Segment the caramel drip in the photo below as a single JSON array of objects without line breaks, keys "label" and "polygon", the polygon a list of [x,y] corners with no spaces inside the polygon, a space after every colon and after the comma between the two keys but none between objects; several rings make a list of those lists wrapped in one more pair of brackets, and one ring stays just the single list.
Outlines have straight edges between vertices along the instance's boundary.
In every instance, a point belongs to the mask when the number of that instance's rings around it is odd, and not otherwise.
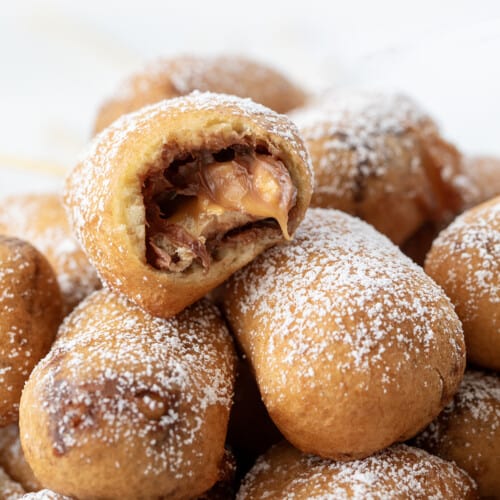
[{"label": "caramel drip", "polygon": [[[297,193],[288,171],[281,161],[274,159],[268,155],[250,154],[235,154],[231,160],[206,163],[199,166],[199,170],[190,177],[190,185],[185,178],[182,183],[190,186],[175,190],[185,198],[172,198],[173,203],[178,202],[172,214],[166,217],[165,209],[156,204],[148,205],[149,249],[149,259],[159,269],[181,272],[188,268],[194,259],[199,259],[204,268],[208,269],[210,265],[210,258],[207,248],[207,243],[220,240],[230,231],[256,221],[271,218],[276,220],[285,238],[291,239],[288,229],[288,213],[295,203]],[[158,189],[157,182],[145,187],[146,192],[157,186],[157,193],[161,193],[165,188]],[[162,179],[160,185],[170,181]]]},{"label": "caramel drip", "polygon": [[201,172],[202,180],[199,191],[196,197],[186,202],[178,209],[174,215],[167,219],[168,223],[189,227],[191,232],[208,237],[212,235],[204,234],[206,225],[214,218],[218,218],[228,211],[241,213],[246,215],[249,221],[267,218],[274,218],[278,223],[286,239],[291,239],[288,230],[288,212],[295,201],[296,190],[293,186],[288,172],[281,162],[264,155],[257,155],[256,157],[244,156],[231,161],[214,163],[205,166]]}]

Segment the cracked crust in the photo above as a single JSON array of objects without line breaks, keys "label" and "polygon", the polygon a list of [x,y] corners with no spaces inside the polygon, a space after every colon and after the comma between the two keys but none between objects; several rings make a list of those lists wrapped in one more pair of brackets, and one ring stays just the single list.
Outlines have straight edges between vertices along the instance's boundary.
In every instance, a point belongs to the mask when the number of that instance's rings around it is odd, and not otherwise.
[{"label": "cracked crust", "polygon": [[285,240],[278,226],[258,223],[230,237],[218,249],[216,257],[208,269],[193,266],[184,272],[166,272],[158,270],[147,262],[146,249],[146,220],[142,181],[164,152],[180,154],[203,149],[216,152],[229,145],[245,143],[254,148],[264,144],[269,153],[280,160],[289,172],[293,185],[297,192],[295,203],[288,215],[288,232],[292,236],[302,219],[310,200],[312,189],[312,169],[306,149],[294,125],[285,117],[250,101],[227,95],[195,92],[188,96],[155,104],[120,119],[96,138],[86,156],[69,176],[66,187],[65,200],[74,228],[81,243],[104,282],[156,316],[168,317],[174,315],[213,289],[267,248]]}]

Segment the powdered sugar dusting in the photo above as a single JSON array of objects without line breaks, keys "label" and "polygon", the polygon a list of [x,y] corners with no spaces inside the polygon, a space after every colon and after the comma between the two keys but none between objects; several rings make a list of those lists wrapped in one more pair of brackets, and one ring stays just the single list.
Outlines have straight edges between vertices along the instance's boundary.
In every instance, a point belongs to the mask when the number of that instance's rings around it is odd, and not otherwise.
[{"label": "powdered sugar dusting", "polygon": [[23,500],[71,500],[71,497],[64,496],[54,492],[47,489],[44,489],[39,491],[27,493],[20,498]]},{"label": "powdered sugar dusting", "polygon": [[[459,217],[446,229],[442,232],[434,242],[431,252],[432,256],[432,268],[438,269],[442,267],[448,270],[443,287],[448,290],[451,296],[463,295],[462,289],[466,291],[468,299],[461,305],[468,319],[472,320],[481,314],[480,303],[484,301],[500,306],[500,197],[496,200],[465,213]],[[492,324],[500,324],[500,307],[496,307],[490,320]]]},{"label": "powdered sugar dusting", "polygon": [[484,441],[492,440],[500,427],[500,381],[497,375],[489,375],[483,372],[475,371],[467,371],[459,389],[452,400],[445,408],[438,418],[430,424],[427,428],[416,440],[417,445],[433,450],[447,439],[448,420],[455,415],[460,415],[463,428],[469,428],[469,433],[462,432],[458,446],[465,448],[471,447],[473,443],[465,441],[465,436],[475,440],[480,432]]},{"label": "powdered sugar dusting", "polygon": [[[283,465],[273,463],[273,450],[259,459],[254,467],[246,477],[237,497],[238,500],[250,499],[253,488],[259,488],[260,499],[285,498],[307,498],[311,500],[339,500],[348,499],[371,500],[386,498],[422,498],[439,500],[443,498],[466,498],[474,492],[473,483],[469,476],[452,463],[446,462],[421,450],[404,445],[396,445],[365,459],[348,462],[333,462],[309,455],[297,454],[296,461]],[[280,478],[280,490],[273,489],[272,479],[266,483],[266,477],[260,474],[272,468],[276,477]]]},{"label": "powdered sugar dusting", "polygon": [[140,72],[133,75],[121,84],[114,97],[117,101],[132,101],[142,95],[156,94],[158,88],[163,88],[164,98],[169,98],[190,93],[195,90],[232,94],[241,97],[250,97],[271,107],[277,106],[279,111],[283,112],[302,103],[305,97],[303,92],[275,70],[262,64],[244,58],[226,55],[228,56],[210,57],[183,56],[170,59],[164,58],[150,62]]},{"label": "powdered sugar dusting", "polygon": [[[167,100],[146,107],[134,113],[124,115],[99,135],[95,139],[79,164],[70,175],[66,194],[70,212],[70,218],[79,239],[88,250],[90,245],[94,251],[88,253],[99,271],[110,266],[109,249],[116,247],[116,243],[103,227],[106,215],[104,206],[105,201],[116,194],[112,192],[111,181],[115,172],[120,166],[118,161],[121,151],[138,135],[147,134],[150,126],[160,117],[169,116],[173,119],[181,115],[187,115],[193,111],[222,112],[231,116],[250,120],[270,134],[285,142],[303,159],[312,179],[312,168],[309,157],[295,126],[288,118],[250,100],[224,94],[204,93],[196,91],[186,96]],[[86,234],[85,227],[94,223],[92,234]],[[121,247],[115,251],[124,251]]]},{"label": "powdered sugar dusting", "polygon": [[[0,231],[26,240],[33,244],[49,261],[56,272],[60,288],[67,304],[74,306],[90,293],[99,287],[99,281],[93,268],[85,257],[81,248],[71,233],[62,204],[55,194],[26,195],[12,196],[3,201],[0,213]],[[46,224],[41,223],[44,219],[48,220]]]},{"label": "powdered sugar dusting", "polygon": [[[126,302],[124,298],[108,291],[100,291],[90,296],[65,320],[53,348],[34,371],[31,382],[42,388],[43,396],[39,402],[50,421],[54,454],[81,453],[82,461],[92,463],[93,457],[84,455],[87,442],[100,443],[103,449],[125,449],[131,445],[129,461],[138,456],[137,474],[147,479],[167,474],[171,477],[197,477],[191,460],[202,457],[203,451],[195,444],[206,438],[205,423],[208,411],[216,405],[229,409],[232,394],[233,364],[231,342],[216,310],[207,302],[198,303],[176,317],[166,320],[155,318]],[[24,435],[25,443],[33,439],[31,435]],[[115,468],[123,466],[117,457]]]},{"label": "powdered sugar dusting", "polygon": [[[463,355],[461,327],[450,303],[441,290],[425,274],[421,268],[402,255],[397,247],[367,224],[346,214],[334,210],[310,209],[291,244],[271,249],[233,276],[226,301],[231,303],[233,295],[240,298],[237,306],[228,307],[228,318],[238,335],[244,335],[235,316],[241,314],[251,315],[256,328],[249,335],[264,342],[269,370],[277,375],[273,383],[287,388],[287,370],[283,369],[283,361],[313,387],[315,383],[315,364],[327,363],[342,373],[368,373],[374,368],[383,370],[382,385],[392,384],[404,364],[436,354],[446,341],[455,362],[461,360]],[[342,355],[336,358],[330,349],[333,344]],[[275,345],[279,345],[279,360],[274,355]],[[389,348],[392,352],[389,362],[384,354]],[[257,342],[249,342],[251,351]],[[264,385],[260,387],[265,393],[268,388]]]},{"label": "powdered sugar dusting", "polygon": [[[5,413],[4,417],[8,420],[8,415],[17,415],[19,407],[19,402],[14,400],[16,394],[19,399],[23,381],[27,379],[40,354],[33,350],[33,346],[38,341],[34,336],[32,317],[27,313],[35,295],[49,294],[55,285],[53,277],[47,275],[46,288],[32,289],[32,279],[36,272],[36,264],[27,255],[26,248],[28,244],[0,235],[1,254],[0,259],[0,309],[1,313],[0,322],[1,327],[0,358],[0,378],[1,390],[0,403]],[[42,328],[40,335],[46,334]]]},{"label": "powdered sugar dusting", "polygon": [[[387,174],[387,169],[393,160],[391,156],[394,152],[386,146],[387,136],[399,136],[401,146],[414,153],[409,166],[413,170],[421,168],[421,158],[412,138],[404,133],[417,128],[423,131],[436,131],[436,127],[428,115],[421,110],[416,103],[406,96],[397,94],[385,94],[356,91],[337,91],[326,95],[290,115],[297,124],[307,144],[321,142],[320,152],[312,154],[317,178],[315,192],[333,194],[342,197],[354,190],[358,177],[382,177]],[[342,153],[350,150],[354,156],[346,160]],[[342,175],[332,176],[332,170],[342,172]],[[391,186],[387,184],[386,189],[390,192]],[[324,182],[324,176],[331,182]]]},{"label": "powdered sugar dusting", "polygon": [[[178,92],[182,94],[186,94],[194,90],[212,90],[220,86],[224,87],[226,92],[237,95],[244,96],[248,94],[248,84],[242,76],[247,70],[250,63],[246,60],[232,57],[220,58],[189,58],[172,68],[170,75],[171,81]],[[269,79],[270,74],[275,72],[267,67],[259,64],[252,64],[252,78],[256,81],[268,83],[270,85],[277,84],[283,88],[283,83],[281,79]],[[224,71],[219,71],[222,66]],[[225,81],[221,82],[221,76]]]},{"label": "powdered sugar dusting", "polygon": [[[5,255],[0,264],[0,309],[2,313],[2,327],[3,347],[0,353],[2,364],[0,368],[0,382],[4,396],[0,403],[4,405],[9,404],[11,391],[19,389],[8,383],[15,372],[19,372],[22,377],[27,378],[33,364],[30,351],[27,347],[30,330],[24,326],[22,321],[17,321],[18,301],[23,299],[18,299],[19,287],[23,287],[23,282],[16,274],[29,266],[21,246],[11,246],[9,252]],[[17,413],[19,407],[19,403],[14,403],[13,411]]]}]

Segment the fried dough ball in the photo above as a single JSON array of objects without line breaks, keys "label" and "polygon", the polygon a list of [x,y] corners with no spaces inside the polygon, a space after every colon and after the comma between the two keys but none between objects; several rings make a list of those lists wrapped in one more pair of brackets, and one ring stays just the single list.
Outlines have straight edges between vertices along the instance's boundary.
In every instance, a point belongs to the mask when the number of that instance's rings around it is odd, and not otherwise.
[{"label": "fried dough ball", "polygon": [[195,497],[211,488],[218,479],[232,395],[234,374],[234,352],[231,338],[217,310],[207,302],[199,302],[170,320],[155,318],[111,291],[103,290],[90,295],[65,319],[52,350],[37,366],[24,389],[20,413],[20,436],[26,458],[35,475],[44,486],[66,495],[81,498],[155,499],[159,497],[178,498]]},{"label": "fried dough ball", "polygon": [[467,371],[459,389],[450,403],[443,411],[416,440],[416,445],[422,447],[446,460],[452,461],[469,473],[476,482],[478,486],[480,496],[486,498],[500,498],[500,380],[498,375],[490,375],[476,371]]},{"label": "fried dough ball", "polygon": [[470,361],[482,367],[500,370],[500,196],[466,212],[460,216],[447,228],[439,236],[434,242],[425,262],[425,270],[445,291],[453,303],[462,322],[467,346],[467,356]]},{"label": "fried dough ball", "polygon": [[237,56],[204,57],[188,56],[180,56],[171,58],[164,58],[150,63],[142,70],[132,75],[125,81],[121,83],[116,94],[103,103],[98,113],[94,127],[96,133],[101,131],[122,115],[159,101],[188,94],[195,90],[215,92],[235,95],[241,97],[247,97],[280,113],[286,112],[305,103],[306,93],[277,71],[261,63]]},{"label": "fried dough ball", "polygon": [[383,94],[358,91],[336,91],[328,94],[290,115],[297,124],[310,152],[315,172],[315,185],[311,207],[335,208],[357,216],[370,223],[397,244],[401,244],[427,222],[448,220],[463,205],[462,194],[457,184],[461,182],[461,155],[452,145],[443,140],[434,122],[408,97],[395,94]]},{"label": "fried dough ball", "polygon": [[42,488],[41,484],[37,481],[31,469],[27,463],[24,456],[19,437],[19,431],[17,423],[15,423],[0,429],[0,465],[12,479],[20,483],[26,491],[36,491]]},{"label": "fried dough ball", "polygon": [[462,328],[449,300],[438,286],[415,264],[402,254],[389,240],[362,221],[337,210],[310,209],[291,244],[269,250],[231,278],[226,285],[223,304],[230,325],[252,366],[264,401],[271,417],[286,439],[302,451],[341,461],[364,457],[396,442],[409,439],[438,415],[457,389],[464,371],[465,357]]},{"label": "fried dough ball", "polygon": [[96,138],[85,156],[68,177],[65,192],[65,201],[77,237],[106,284],[155,316],[167,318],[178,313],[224,282],[228,277],[269,247],[292,238],[309,205],[312,189],[312,167],[304,144],[294,124],[287,118],[249,100],[222,94],[193,92],[189,95],[161,102],[124,116]]},{"label": "fried dough ball", "polygon": [[5,426],[17,420],[22,389],[36,363],[47,353],[57,332],[57,328],[62,320],[62,303],[59,288],[53,270],[43,255],[27,242],[15,238],[0,236],[0,410],[0,426]]},{"label": "fried dough ball", "polygon": [[317,499],[351,499],[355,500],[376,499],[416,499],[443,498],[456,500],[477,498],[476,486],[469,476],[455,465],[427,453],[422,450],[404,445],[397,445],[364,459],[351,462],[335,462],[304,454],[285,443],[281,443],[261,457],[246,477],[237,495],[237,500],[259,500],[264,498],[304,500]]},{"label": "fried dough ball", "polygon": [[0,206],[0,232],[27,240],[43,253],[55,271],[64,300],[65,314],[69,313],[84,297],[100,287],[100,282],[94,269],[89,262],[77,241],[73,238],[63,206],[59,196],[53,192],[45,194],[35,194],[13,195],[3,200]]}]

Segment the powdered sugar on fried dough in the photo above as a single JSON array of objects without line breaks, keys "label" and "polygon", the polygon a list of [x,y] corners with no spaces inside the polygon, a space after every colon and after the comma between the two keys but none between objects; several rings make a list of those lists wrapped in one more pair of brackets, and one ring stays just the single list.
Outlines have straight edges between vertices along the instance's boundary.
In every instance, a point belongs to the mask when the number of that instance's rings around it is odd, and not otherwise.
[{"label": "powdered sugar on fried dough", "polygon": [[260,146],[280,159],[291,175],[292,181],[298,192],[295,205],[290,210],[290,223],[294,229],[304,212],[312,189],[310,161],[307,152],[295,126],[287,118],[249,100],[222,94],[194,92],[190,95],[160,102],[120,118],[98,136],[82,160],[69,177],[66,188],[66,202],[78,237],[98,271],[110,287],[117,289],[158,316],[172,314],[182,309],[182,300],[173,298],[174,294],[164,297],[167,311],[163,313],[150,304],[151,300],[146,290],[139,291],[134,273],[137,267],[150,283],[165,294],[177,277],[187,288],[190,278],[199,277],[199,288],[202,297],[209,283],[220,284],[233,265],[241,268],[245,255],[262,251],[264,247],[280,240],[280,235],[258,240],[245,251],[239,243],[240,251],[221,252],[223,258],[208,272],[199,272],[157,273],[148,261],[146,249],[146,227],[148,222],[143,188],[146,181],[171,166],[176,155],[208,151],[219,151],[221,147],[243,144],[256,151]]},{"label": "powdered sugar on fried dough", "polygon": [[[469,320],[481,315],[480,305],[483,300],[493,305],[500,305],[500,197],[496,200],[467,212],[460,216],[445,230],[435,240],[431,252],[433,269],[446,268],[448,262],[453,262],[448,271],[443,286],[453,296],[457,296],[462,288],[466,291],[468,300],[460,304]],[[492,324],[500,319],[500,314],[496,314],[490,319]]]},{"label": "powdered sugar on fried dough", "polygon": [[[458,446],[462,448],[470,448],[473,444],[468,438],[478,439],[477,434],[486,435],[483,439],[488,440],[494,439],[495,434],[500,427],[500,381],[496,375],[491,375],[478,371],[467,371],[457,393],[436,420],[429,425],[416,439],[416,444],[432,451],[447,439],[448,425],[448,420],[457,415],[461,417],[464,431],[459,434]],[[469,432],[465,432],[468,426]],[[454,440],[453,436],[449,439]]]},{"label": "powdered sugar on fried dough", "polygon": [[[317,209],[310,209],[291,244],[271,249],[233,277],[231,288],[240,299],[235,309],[229,308],[229,319],[238,332],[238,321],[234,321],[234,314],[251,315],[259,326],[250,334],[252,338],[265,338],[267,362],[282,378],[275,381],[286,387],[286,371],[277,368],[283,361],[310,383],[311,387],[315,384],[315,360],[322,360],[329,363],[342,373],[368,373],[373,367],[382,368],[385,374],[380,381],[383,385],[392,383],[402,365],[436,352],[437,347],[444,338],[457,362],[462,356],[462,332],[451,305],[440,288],[432,283],[421,268],[402,255],[392,243],[366,223],[337,211]],[[399,355],[386,360],[385,351],[392,349]],[[331,350],[333,344],[341,355],[337,360]],[[275,349],[279,344],[279,361],[275,361]],[[438,324],[444,330],[438,333],[434,330]],[[447,307],[436,307],[438,303]]]},{"label": "powdered sugar on fried dough", "polygon": [[59,285],[67,306],[68,311],[100,285],[95,271],[86,258],[80,246],[71,233],[59,195],[54,194],[32,194],[11,196],[3,201],[0,211],[0,232],[22,238],[33,244],[49,261],[56,272]]},{"label": "powdered sugar on fried dough", "polygon": [[[396,445],[365,459],[348,462],[336,462],[325,460],[314,456],[297,453],[293,462],[288,455],[286,464],[280,464],[279,456],[273,456],[273,449],[258,460],[256,464],[246,477],[237,495],[238,500],[252,497],[253,489],[258,489],[261,499],[282,498],[302,498],[306,492],[307,498],[317,500],[342,499],[373,500],[383,498],[428,498],[438,500],[442,498],[466,498],[474,493],[474,484],[467,474],[453,464],[431,455],[421,450],[404,445]],[[274,481],[265,473],[269,470],[274,470],[278,481]],[[279,490],[275,489],[278,482]]]},{"label": "powdered sugar on fried dough", "polygon": [[[177,317],[166,320],[155,318],[129,303],[122,297],[108,291],[92,294],[65,320],[57,340],[48,356],[39,364],[31,380],[43,393],[41,400],[36,402],[47,416],[53,452],[56,457],[76,454],[89,466],[106,451],[130,447],[128,460],[138,459],[137,473],[140,477],[153,478],[165,474],[173,478],[197,477],[191,461],[203,457],[203,447],[199,450],[196,444],[206,438],[206,420],[209,410],[218,406],[229,409],[232,394],[233,364],[231,345],[227,332],[213,306],[205,302],[196,304]],[[87,451],[89,442],[99,448],[94,456]],[[116,458],[115,469],[131,465]],[[34,438],[26,433],[23,440],[28,443]]]}]

